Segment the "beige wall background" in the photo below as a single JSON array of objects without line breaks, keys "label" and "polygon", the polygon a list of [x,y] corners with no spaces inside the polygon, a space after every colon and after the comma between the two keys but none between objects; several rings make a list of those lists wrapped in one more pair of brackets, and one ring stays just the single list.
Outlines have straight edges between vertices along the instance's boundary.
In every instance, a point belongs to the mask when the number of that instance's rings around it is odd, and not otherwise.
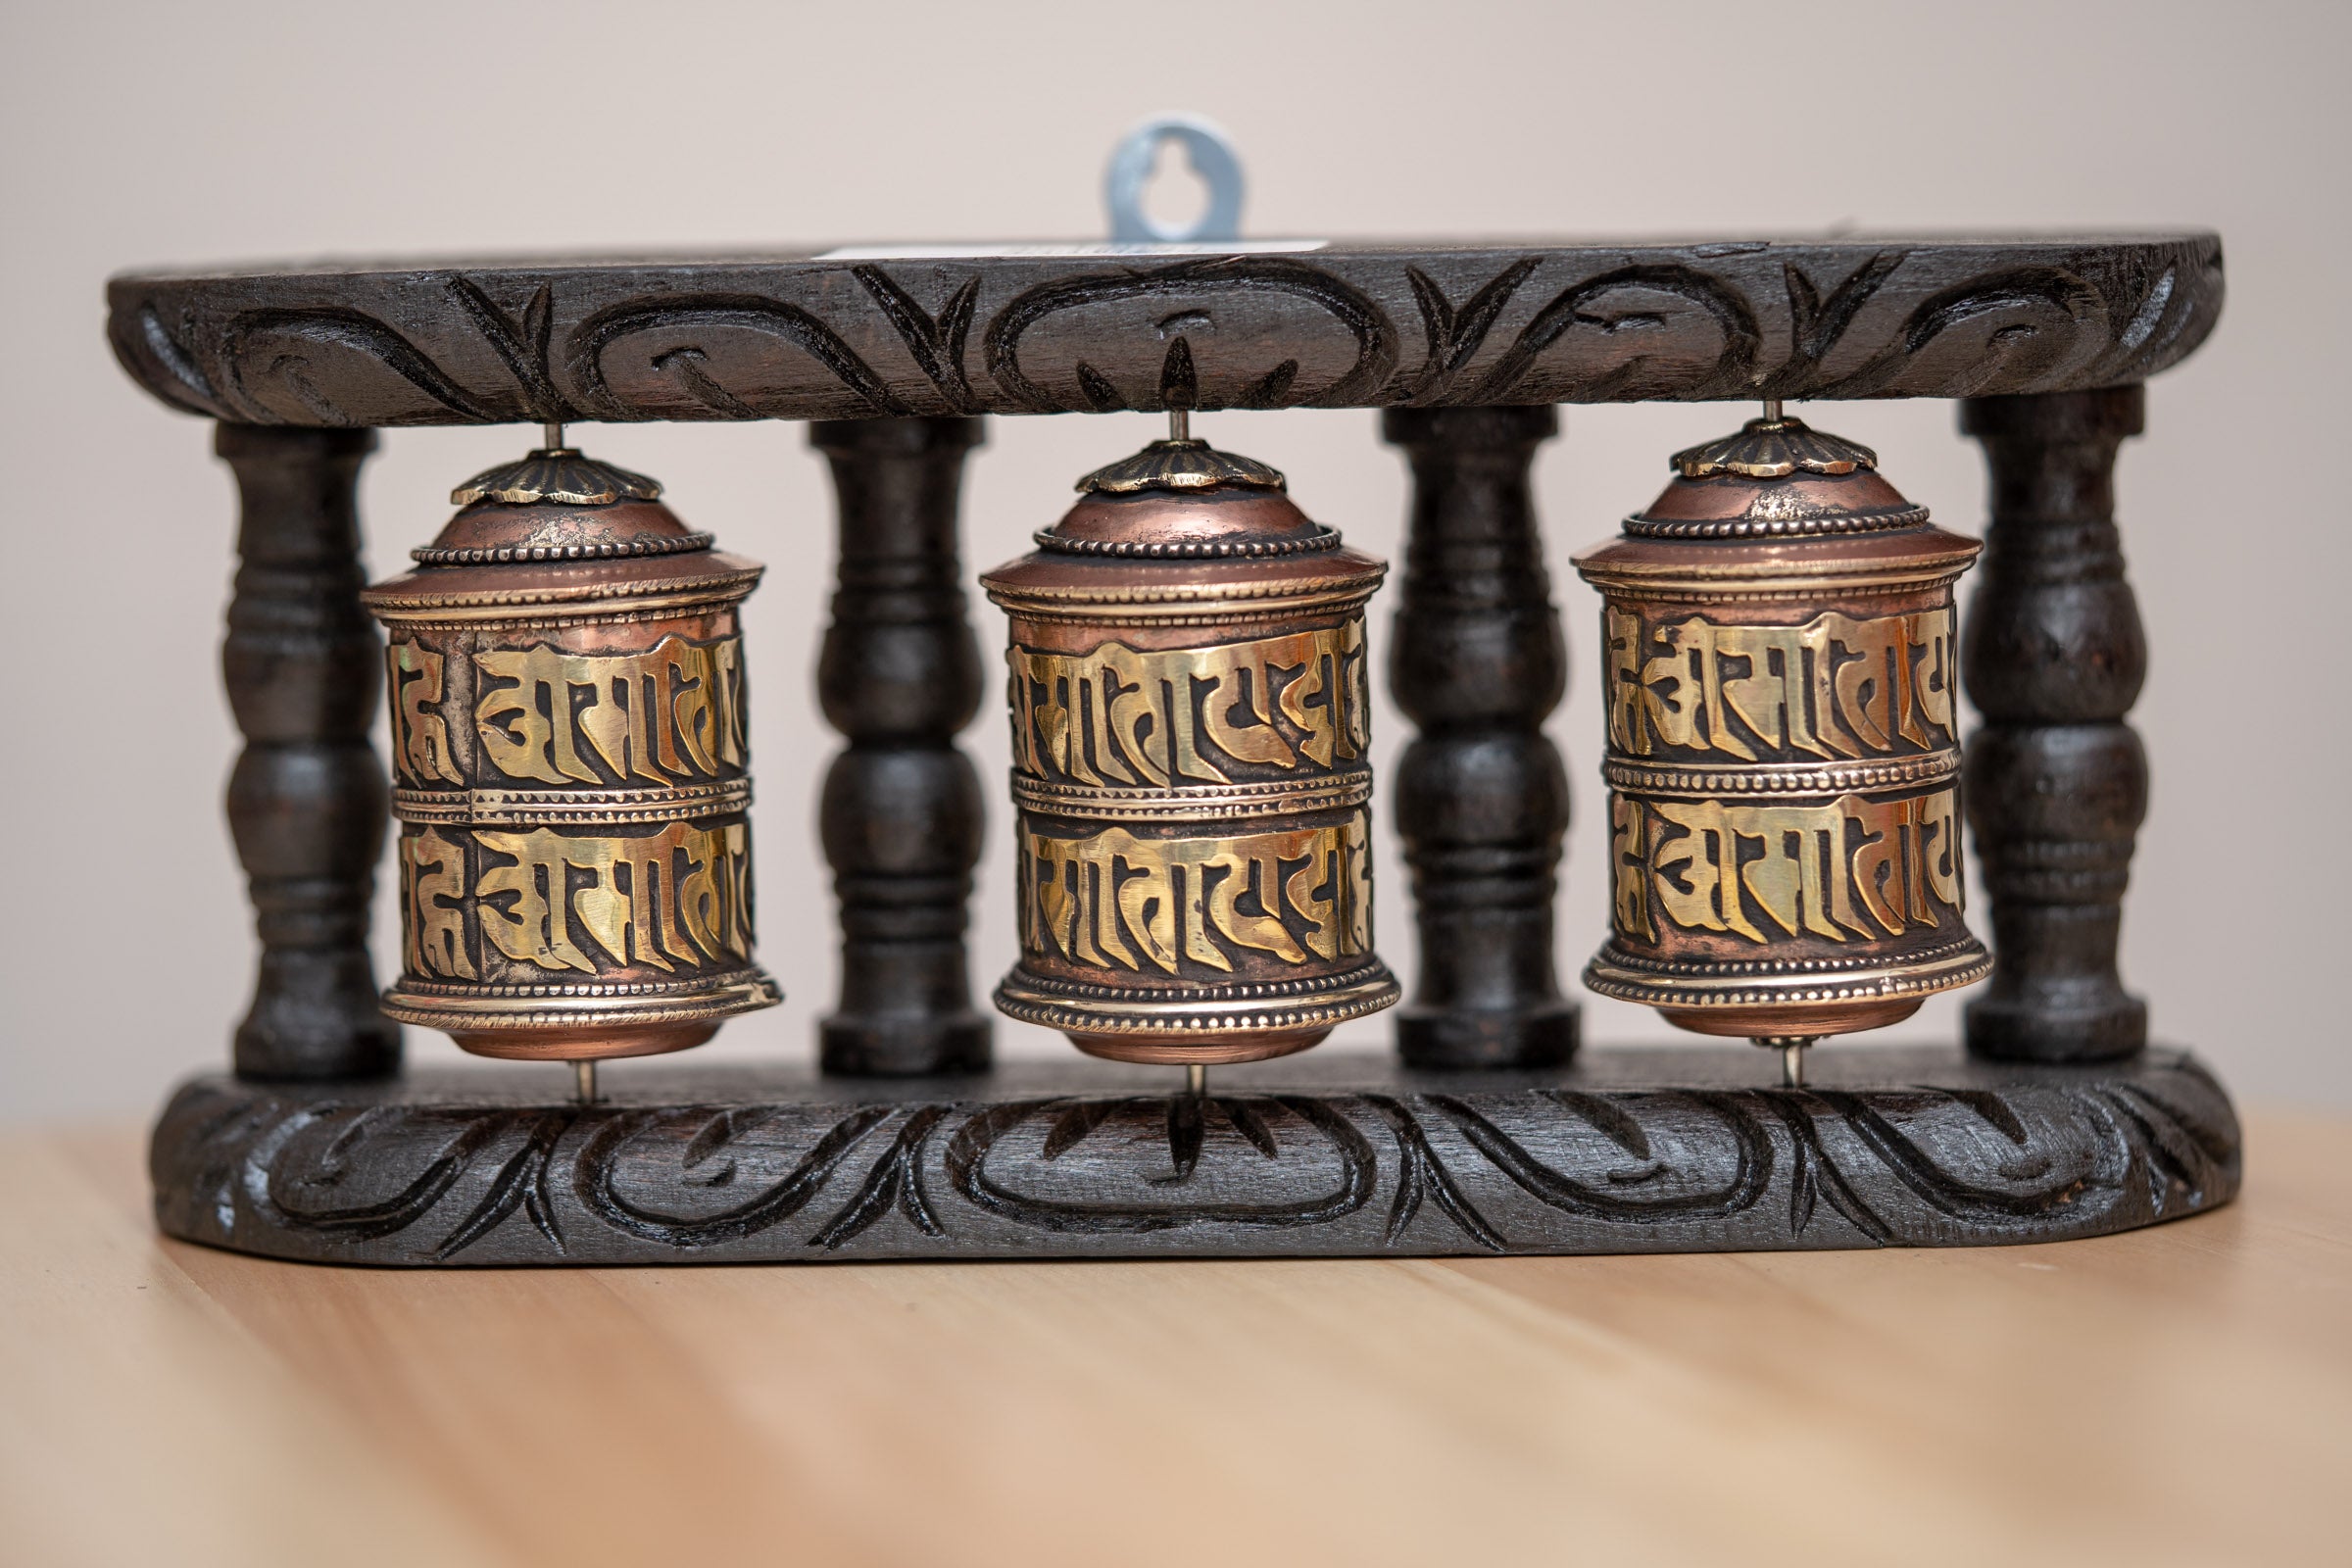
[{"label": "beige wall background", "polygon": [[[2124,965],[2164,1041],[2193,1044],[2247,1097],[2352,1103],[2342,988],[2352,835],[2337,815],[2351,760],[2341,646],[2347,577],[2341,390],[2348,364],[2349,8],[2328,4],[1731,4],[1273,3],[714,4],[0,4],[0,485],[5,485],[0,886],[0,1117],[134,1113],[155,1105],[174,1075],[221,1062],[254,952],[218,799],[237,742],[215,675],[233,527],[233,490],[203,424],[148,402],[116,369],[102,340],[101,280],[118,269],[248,258],[800,246],[867,240],[1100,238],[1102,170],[1114,138],[1151,112],[1187,108],[1228,127],[1251,176],[1244,227],[1256,237],[1510,233],[1767,235],[1800,230],[2210,225],[2226,235],[2230,302],[2210,345],[2151,389],[2148,436],[2127,448],[2119,479],[2128,549],[2155,652],[2136,720],[2153,753],[2155,789],[2128,908]],[[805,1056],[832,992],[831,895],[813,836],[814,787],[831,745],[810,692],[831,559],[829,494],[795,425],[582,427],[591,451],[662,477],[683,515],[774,568],[751,607],[764,956],[789,991],[785,1006],[730,1025],[705,1056]],[[1554,729],[1581,791],[1560,906],[1560,964],[1572,977],[1603,934],[1592,599],[1564,561],[1657,490],[1674,449],[1732,427],[1741,408],[1570,409],[1538,477],[1574,668]],[[1375,553],[1396,549],[1404,470],[1364,413],[1206,416],[1204,434],[1287,469],[1301,502]],[[1012,557],[1065,506],[1073,477],[1150,438],[1153,419],[995,419],[966,488],[968,569]],[[391,431],[363,490],[370,570],[387,575],[446,518],[451,485],[524,446],[523,430]],[[1983,477],[1945,404],[1808,406],[1807,417],[1877,447],[1891,477],[1953,527],[1982,527]],[[976,905],[974,977],[990,986],[1014,950],[1003,809],[996,811]],[[1587,1039],[1654,1042],[1672,1033],[1641,1010],[1587,998]],[[1412,937],[1392,844],[1383,860],[1383,949],[1409,973]],[[1006,765],[1004,725],[986,713],[966,739],[989,780]],[[1059,1039],[1001,1020],[1003,1054],[1062,1052]],[[1958,1025],[1948,999],[1898,1032],[1947,1038]],[[394,909],[379,906],[378,975],[394,968]],[[410,1031],[413,1061],[456,1058],[446,1040]],[[1392,758],[1404,727],[1387,710],[1377,733]],[[1003,627],[977,603],[983,645]]]}]

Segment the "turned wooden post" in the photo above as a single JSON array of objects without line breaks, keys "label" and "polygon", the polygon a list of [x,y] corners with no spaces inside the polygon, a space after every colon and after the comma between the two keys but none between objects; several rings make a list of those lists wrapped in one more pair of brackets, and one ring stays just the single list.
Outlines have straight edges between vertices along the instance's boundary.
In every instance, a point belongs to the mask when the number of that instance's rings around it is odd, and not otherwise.
[{"label": "turned wooden post", "polygon": [[821,837],[840,902],[842,967],[839,1005],[820,1025],[821,1066],[830,1073],[876,1076],[980,1071],[991,1062],[991,1025],[971,1004],[965,939],[972,875],[982,846],[983,805],[977,773],[954,739],[976,713],[982,681],[979,650],[966,616],[956,539],[958,491],[964,455],[984,438],[979,417],[933,417],[826,421],[811,424],[811,441],[830,461],[839,506],[837,592],[817,672],[822,710],[851,744],[830,763],[820,806]]},{"label": "turned wooden post", "polygon": [[246,743],[228,783],[227,812],[263,944],[252,1004],[234,1038],[234,1066],[244,1077],[318,1080],[373,1077],[398,1070],[400,1031],[380,1013],[367,940],[374,874],[386,832],[389,783],[368,736],[383,672],[382,642],[357,598],[364,581],[355,500],[359,469],[376,441],[373,432],[221,424],[215,450],[233,468],[242,497],[236,573],[221,665],[234,717]]},{"label": "turned wooden post", "polygon": [[2113,516],[2112,468],[2121,441],[2143,428],[2143,389],[2133,386],[2088,392],[1970,399],[1963,404],[1962,427],[1985,448],[1990,474],[1990,528],[1963,632],[1966,692],[1984,720],[1966,745],[1967,812],[1989,900],[1995,969],[1984,992],[1966,1009],[1967,1045],[1978,1055],[2041,1061],[2098,1060],[2130,1055],[2146,1042],[2146,1005],[2123,989],[2116,966],[2122,901],[2149,787],[2141,740],[2124,720],[2140,689],[2147,660],[2144,638]]},{"label": "turned wooden post", "polygon": [[1578,1007],[1559,993],[1554,960],[1552,906],[1570,794],[1560,756],[1541,727],[1565,690],[1565,647],[1543,561],[1528,474],[1536,448],[1559,428],[1553,408],[1394,410],[1384,415],[1383,435],[1407,453],[1415,485],[1388,666],[1393,698],[1421,730],[1404,751],[1392,792],[1410,874],[1420,957],[1412,998],[1397,1015],[1398,1046],[1407,1064],[1433,1067],[1526,1067],[1564,1061],[1578,1047]]}]

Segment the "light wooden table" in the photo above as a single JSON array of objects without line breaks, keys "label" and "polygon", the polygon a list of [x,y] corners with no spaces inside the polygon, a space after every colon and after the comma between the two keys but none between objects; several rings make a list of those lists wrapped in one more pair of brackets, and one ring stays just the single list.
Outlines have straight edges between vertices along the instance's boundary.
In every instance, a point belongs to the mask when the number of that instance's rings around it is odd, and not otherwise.
[{"label": "light wooden table", "polygon": [[2270,1114],[2252,1120],[2246,1195],[2230,1209],[2123,1237],[2040,1248],[1917,1252],[1369,1262],[911,1264],[403,1273],[268,1263],[159,1240],[148,1225],[137,1139],[130,1131],[0,1138],[0,1561],[16,1564],[1089,1564],[1677,1562],[2352,1562],[2352,1207],[2341,1185],[2352,1123]]}]

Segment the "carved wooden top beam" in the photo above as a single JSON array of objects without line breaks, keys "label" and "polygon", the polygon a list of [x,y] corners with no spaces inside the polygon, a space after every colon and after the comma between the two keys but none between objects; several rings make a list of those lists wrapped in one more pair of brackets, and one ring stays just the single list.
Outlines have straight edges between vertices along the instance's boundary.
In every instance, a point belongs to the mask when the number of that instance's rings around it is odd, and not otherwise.
[{"label": "carved wooden top beam", "polygon": [[2140,381],[2184,358],[2212,331],[2224,298],[2221,241],[2212,232],[2023,238],[1856,238],[1711,243],[1358,243],[1102,254],[1104,247],[876,247],[766,258],[416,263],[121,275],[109,284],[111,341],[132,377],[172,407],[230,421],[324,426],[780,418],[1249,407],[1389,407],[1779,398],[1954,397],[2086,389]]}]

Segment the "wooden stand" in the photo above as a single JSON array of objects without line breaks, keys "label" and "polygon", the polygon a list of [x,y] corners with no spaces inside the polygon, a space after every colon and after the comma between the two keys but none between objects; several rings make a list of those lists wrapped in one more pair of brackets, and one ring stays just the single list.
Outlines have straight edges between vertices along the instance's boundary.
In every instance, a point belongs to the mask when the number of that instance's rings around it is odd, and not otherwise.
[{"label": "wooden stand", "polygon": [[1177,1072],[1084,1061],[1008,1065],[982,1076],[858,1082],[789,1067],[749,1071],[652,1063],[611,1071],[609,1099],[578,1106],[554,1068],[476,1067],[342,1090],[203,1078],[181,1089],[155,1133],[152,1162],[162,1228],[183,1239],[306,1260],[414,1265],[812,1261],[843,1258],[1173,1257],[1692,1251],[2010,1244],[2108,1234],[2228,1202],[2239,1185],[2239,1130],[2221,1087],[2189,1056],[2161,1051],[2110,1068],[1993,1066],[1944,1051],[1859,1047],[1824,1053],[1807,1089],[1771,1088],[1776,1060],[1746,1046],[1591,1052],[1573,1071],[1413,1073],[1377,1054],[1333,1052],[1214,1070],[1209,1094],[1188,1095]]},{"label": "wooden stand", "polygon": [[[2235,1126],[2218,1084],[2185,1057],[2145,1051],[2145,1006],[2122,990],[2113,956],[2146,764],[2125,718],[2145,662],[2109,500],[2116,446],[2140,426],[2140,386],[2210,333],[2223,299],[2219,238],[2191,233],[2081,239],[1301,247],[1239,255],[922,255],[123,276],[110,285],[110,337],[126,371],[169,406],[217,419],[246,501],[225,670],[247,747],[229,801],[264,943],[254,1012],[236,1035],[237,1076],[184,1088],[155,1135],[157,1209],[172,1234],[274,1255],[399,1263],[820,1257],[1623,1250],[2046,1240],[2130,1227],[2227,1200],[2237,1180]],[[548,1077],[493,1068],[398,1081],[398,1037],[372,1008],[363,929],[386,789],[368,742],[373,638],[358,609],[353,486],[373,426],[547,420],[814,419],[842,497],[841,581],[820,685],[850,747],[831,764],[822,822],[842,906],[843,997],[820,1027],[827,1078],[676,1064],[612,1076],[622,1098],[586,1107],[557,1101]],[[955,538],[956,484],[981,416],[1167,408],[1382,408],[1417,483],[1391,666],[1398,702],[1419,725],[1396,784],[1423,960],[1398,1035],[1407,1061],[1456,1076],[1318,1056],[1226,1075],[1197,1101],[1083,1061],[988,1075],[987,1022],[971,1008],[962,937],[982,797],[955,741],[978,701]],[[1567,776],[1542,728],[1563,675],[1525,471],[1560,402],[1958,398],[1994,469],[1993,531],[1967,635],[1967,686],[1987,722],[1968,747],[1971,824],[1992,896],[1997,973],[1968,1014],[1968,1057],[1841,1044],[1819,1054],[1816,1088],[1761,1090],[1763,1058],[1744,1050],[1600,1054],[1570,1067],[1577,1014],[1554,975],[1549,936]]]}]

